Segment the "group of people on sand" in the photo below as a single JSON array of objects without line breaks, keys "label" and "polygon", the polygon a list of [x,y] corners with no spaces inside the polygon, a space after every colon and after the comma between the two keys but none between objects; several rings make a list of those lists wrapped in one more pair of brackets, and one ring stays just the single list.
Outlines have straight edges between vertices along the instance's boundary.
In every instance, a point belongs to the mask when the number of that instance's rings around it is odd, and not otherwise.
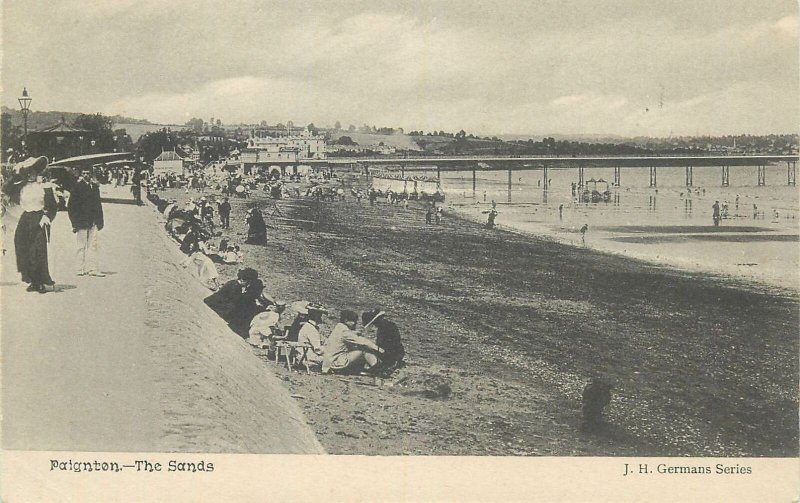
[{"label": "group of people on sand", "polygon": [[[323,327],[328,310],[320,304],[304,301],[297,301],[290,304],[277,300],[265,292],[263,283],[254,269],[245,268],[238,271],[237,278],[226,283],[205,299],[205,303],[226,322],[232,330],[247,340],[252,346],[275,352],[280,345],[287,351],[295,352],[307,365],[318,367],[322,373],[388,375],[401,366],[405,356],[405,352],[397,325],[390,320],[384,311],[378,309],[362,312],[360,319],[363,328],[358,332],[359,315],[353,310],[345,309],[341,311],[336,324],[328,335],[324,335]],[[375,329],[374,340],[367,336]]]},{"label": "group of people on sand", "polygon": [[3,206],[14,204],[19,205],[22,212],[15,231],[14,240],[17,269],[28,292],[46,293],[55,291],[55,282],[51,276],[50,248],[51,240],[51,226],[58,213],[60,199],[67,198],[66,207],[72,230],[76,237],[77,249],[77,276],[104,277],[97,264],[98,234],[104,227],[103,212],[98,184],[92,177],[91,168],[83,169],[79,178],[71,184],[68,196],[64,195],[63,189],[53,180],[46,179],[44,175],[48,162],[46,157],[32,157],[16,164],[3,182]]},{"label": "group of people on sand", "polygon": [[[190,267],[203,284],[214,291],[204,302],[225,321],[232,330],[247,340],[251,345],[274,352],[280,346],[285,351],[293,352],[308,365],[317,367],[324,373],[368,373],[372,375],[388,375],[402,364],[405,352],[397,325],[390,320],[384,311],[375,309],[358,314],[350,309],[342,310],[336,324],[326,337],[325,318],[329,311],[319,304],[299,300],[288,305],[267,294],[257,271],[248,267],[238,270],[237,278],[219,286],[215,262],[238,263],[243,260],[238,246],[230,244],[222,238],[218,251],[208,244],[213,234],[203,225],[201,205],[179,209],[175,200],[164,201],[152,193],[149,198],[167,217],[166,227],[180,244],[187,256],[182,263],[186,267]],[[266,226],[259,210],[255,207],[248,210],[246,218],[249,227],[248,243],[258,244],[266,241]],[[368,336],[374,329],[374,340]],[[363,327],[357,332],[359,320]]]},{"label": "group of people on sand", "polygon": [[[221,237],[218,246],[211,241],[222,232],[214,232],[213,209],[214,200],[203,197],[196,201],[191,199],[180,209],[176,199],[165,200],[152,193],[148,197],[164,215],[166,220],[165,228],[180,245],[180,250],[187,255],[180,265],[190,269],[203,285],[212,290],[218,290],[218,272],[215,264],[240,264],[243,260],[243,253],[239,245],[232,243],[225,237]],[[231,207],[226,197],[216,204],[223,230],[229,228]]]}]

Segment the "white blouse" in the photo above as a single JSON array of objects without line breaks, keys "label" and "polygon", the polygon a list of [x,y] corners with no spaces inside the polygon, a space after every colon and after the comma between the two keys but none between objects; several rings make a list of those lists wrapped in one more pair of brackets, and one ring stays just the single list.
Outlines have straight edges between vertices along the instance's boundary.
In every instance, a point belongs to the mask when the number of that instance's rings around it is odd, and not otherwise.
[{"label": "white blouse", "polygon": [[29,182],[21,189],[20,196],[20,206],[23,211],[30,212],[44,210],[44,206],[45,194],[44,189],[50,185],[36,182]]}]

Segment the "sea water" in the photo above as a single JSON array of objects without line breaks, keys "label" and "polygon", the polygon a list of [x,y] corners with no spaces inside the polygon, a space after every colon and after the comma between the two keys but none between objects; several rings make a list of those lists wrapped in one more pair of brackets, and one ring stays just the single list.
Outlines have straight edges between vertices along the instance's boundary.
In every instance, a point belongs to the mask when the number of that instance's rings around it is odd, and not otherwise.
[{"label": "sea water", "polygon": [[[788,185],[787,165],[778,165],[765,167],[765,186],[758,186],[757,166],[730,166],[728,187],[722,187],[722,167],[694,167],[692,171],[692,187],[686,187],[686,171],[684,167],[658,167],[655,187],[650,187],[650,171],[648,167],[621,167],[619,186],[610,186],[614,179],[614,168],[584,168],[584,180],[592,187],[591,179],[609,181],[610,202],[585,203],[572,195],[572,184],[578,182],[578,169],[549,169],[547,187],[541,170],[512,171],[510,191],[508,171],[477,171],[474,193],[472,171],[447,171],[441,173],[441,185],[447,196],[446,205],[473,218],[484,220],[493,201],[497,206],[499,225],[566,243],[614,253],[693,271],[703,271],[732,276],[791,290],[800,290],[798,247],[800,223],[797,187]],[[727,204],[727,215],[716,229],[712,224],[712,206],[718,200],[722,211]],[[579,230],[585,225],[589,225],[584,237]],[[601,192],[606,188],[603,182],[597,185]]]}]

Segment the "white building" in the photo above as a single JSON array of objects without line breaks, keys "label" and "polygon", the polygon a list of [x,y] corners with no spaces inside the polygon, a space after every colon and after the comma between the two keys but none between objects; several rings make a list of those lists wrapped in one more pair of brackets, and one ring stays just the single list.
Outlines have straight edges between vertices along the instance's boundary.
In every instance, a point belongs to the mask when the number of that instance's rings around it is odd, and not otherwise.
[{"label": "white building", "polygon": [[326,159],[326,147],[324,137],[313,135],[306,127],[299,133],[293,130],[287,130],[287,135],[271,136],[266,133],[268,128],[262,129],[252,128],[248,140],[247,150],[253,150],[264,151],[270,154],[275,154],[292,150],[296,150],[297,154],[297,159],[301,160],[308,159]]},{"label": "white building", "polygon": [[184,172],[184,159],[174,151],[164,151],[154,160],[153,165],[155,174],[172,172],[170,173],[183,174]]}]

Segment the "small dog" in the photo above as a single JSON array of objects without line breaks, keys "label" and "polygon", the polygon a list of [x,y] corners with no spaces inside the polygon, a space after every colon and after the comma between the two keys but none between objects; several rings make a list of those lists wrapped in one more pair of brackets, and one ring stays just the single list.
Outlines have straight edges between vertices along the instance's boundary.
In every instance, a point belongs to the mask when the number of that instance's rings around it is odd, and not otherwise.
[{"label": "small dog", "polygon": [[603,408],[611,402],[613,385],[606,382],[599,378],[593,378],[588,382],[584,388],[582,398],[583,398],[582,411],[584,423],[583,424],[584,428],[588,430],[594,430],[598,428],[602,422],[603,414]]}]

